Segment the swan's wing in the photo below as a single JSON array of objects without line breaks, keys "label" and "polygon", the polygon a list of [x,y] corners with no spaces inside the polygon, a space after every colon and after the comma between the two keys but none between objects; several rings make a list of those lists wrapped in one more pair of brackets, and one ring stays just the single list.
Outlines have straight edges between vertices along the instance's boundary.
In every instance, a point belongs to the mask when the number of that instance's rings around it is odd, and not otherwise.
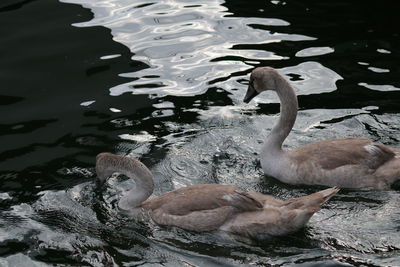
[{"label": "swan's wing", "polygon": [[154,222],[160,225],[176,226],[186,230],[194,231],[198,232],[209,231],[217,230],[224,222],[232,216],[234,207],[233,209],[231,206],[225,206],[210,210],[194,211],[184,215],[175,215],[168,213],[161,209],[155,210],[149,213]]},{"label": "swan's wing", "polygon": [[[194,230],[191,225],[196,225],[195,229],[203,225],[201,229],[213,230],[217,228],[231,216],[240,212],[258,210],[262,209],[262,204],[248,193],[239,191],[233,187],[228,185],[208,184],[210,185],[196,185],[183,188],[172,191],[153,199],[147,201],[143,203],[142,208],[150,211],[151,216],[156,223],[164,225],[171,225],[178,226],[185,229]],[[205,230],[196,230],[200,232]]]},{"label": "swan's wing", "polygon": [[365,157],[363,161],[364,161],[365,164],[371,168],[375,169],[379,167],[396,156],[396,154],[389,148],[388,147],[378,143],[372,143],[365,146],[364,145],[364,149],[368,151],[369,155],[369,156]]},{"label": "swan's wing", "polygon": [[145,201],[142,205],[143,208],[152,210],[161,209],[165,212],[175,215],[185,215],[191,212],[196,211],[211,210],[225,206],[230,206],[240,211],[245,211],[254,210],[262,208],[262,204],[248,193],[239,191],[234,187],[228,185],[212,184],[205,184],[201,185],[190,186],[171,191],[153,199]]},{"label": "swan's wing", "polygon": [[381,144],[375,143],[369,139],[363,138],[346,138],[342,139],[334,139],[317,142],[292,150],[290,156],[299,164],[307,161],[319,165],[322,169],[331,170],[346,165],[363,165],[371,169],[376,169],[388,161],[395,157],[395,153],[389,148]]},{"label": "swan's wing", "polygon": [[249,193],[236,190],[233,193],[222,196],[223,199],[227,201],[227,203],[224,203],[235,208],[239,211],[243,212],[246,211],[254,211],[263,208],[263,204]]}]

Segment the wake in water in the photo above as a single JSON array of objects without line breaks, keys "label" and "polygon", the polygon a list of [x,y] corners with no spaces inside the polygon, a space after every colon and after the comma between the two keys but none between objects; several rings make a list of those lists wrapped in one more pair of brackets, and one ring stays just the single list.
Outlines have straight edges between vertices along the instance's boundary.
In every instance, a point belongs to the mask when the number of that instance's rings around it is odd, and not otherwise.
[{"label": "wake in water", "polygon": [[[6,240],[14,240],[14,244],[34,243],[32,250],[38,253],[30,258],[40,260],[42,253],[55,258],[62,252],[70,262],[94,264],[99,263],[151,263],[168,261],[178,264],[185,262],[193,264],[205,261],[211,265],[226,264],[247,264],[251,262],[257,264],[305,261],[320,259],[334,259],[344,262],[375,262],[379,264],[391,264],[391,259],[375,259],[375,253],[390,253],[395,255],[400,248],[398,236],[392,234],[397,228],[396,222],[399,215],[400,194],[395,191],[382,192],[356,191],[343,191],[313,217],[305,229],[290,236],[250,245],[223,235],[197,234],[175,228],[163,229],[147,221],[138,221],[129,215],[118,211],[117,204],[121,194],[135,185],[131,181],[114,176],[100,193],[93,181],[79,184],[67,190],[41,192],[39,200],[32,204],[15,205],[8,211],[2,213],[2,227],[1,236]],[[267,134],[268,130],[260,130],[268,127],[274,118],[244,115],[235,109],[228,120],[225,110],[222,114],[215,108],[203,114],[202,124],[184,125],[175,125],[176,134],[163,137],[164,145],[153,147],[144,154],[140,142],[129,150],[133,154],[149,157],[160,149],[168,151],[165,158],[151,166],[156,182],[163,185],[155,195],[190,184],[214,182],[232,184],[242,189],[268,193],[284,199],[314,192],[315,188],[292,187],[263,176],[256,158],[259,145],[259,135]],[[333,135],[342,133],[351,120],[365,121],[369,118],[365,111],[343,112],[344,120],[335,113],[336,123],[328,124],[322,122],[334,120],[330,115],[315,111],[300,112],[298,125],[302,128],[295,127],[296,134],[305,140],[312,139],[326,131]],[[82,169],[74,168],[65,173],[70,176],[82,175]],[[91,168],[83,171],[94,180],[96,176]],[[8,262],[24,259],[22,255],[8,258]],[[349,250],[352,256],[348,258],[343,257]],[[383,115],[379,120],[392,120]],[[208,130],[202,130],[206,124]]]}]

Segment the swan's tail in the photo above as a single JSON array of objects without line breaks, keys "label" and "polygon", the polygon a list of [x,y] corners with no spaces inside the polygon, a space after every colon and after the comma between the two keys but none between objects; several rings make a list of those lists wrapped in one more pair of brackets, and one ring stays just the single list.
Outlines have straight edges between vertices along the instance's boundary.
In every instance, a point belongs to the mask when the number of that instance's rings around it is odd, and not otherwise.
[{"label": "swan's tail", "polygon": [[137,207],[139,205],[151,195],[154,189],[154,185],[152,173],[150,171],[143,163],[135,159],[109,153],[99,153],[96,158],[96,171],[98,178],[98,182],[102,184],[114,173],[120,173],[134,180],[136,184],[136,187],[125,193],[121,198],[119,202],[119,207],[123,209],[129,209]]},{"label": "swan's tail", "polygon": [[328,201],[331,197],[335,195],[340,189],[336,187],[332,187],[334,188],[329,188],[309,195],[293,199],[289,201],[288,200],[288,205],[292,207],[292,208],[301,209],[305,209],[309,211],[314,213],[320,209],[321,205]]},{"label": "swan's tail", "polygon": [[293,199],[286,201],[287,208],[291,211],[287,213],[290,220],[290,227],[288,227],[290,231],[296,231],[301,228],[305,226],[314,213],[320,210],[322,204],[326,202],[340,190],[335,187],[324,190],[305,196]]}]

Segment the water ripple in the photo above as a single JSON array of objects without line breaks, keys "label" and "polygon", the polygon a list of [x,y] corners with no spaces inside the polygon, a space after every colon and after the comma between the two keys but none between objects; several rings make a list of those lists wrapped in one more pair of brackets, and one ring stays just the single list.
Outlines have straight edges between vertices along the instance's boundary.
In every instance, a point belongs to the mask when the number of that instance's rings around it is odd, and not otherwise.
[{"label": "water ripple", "polygon": [[[317,188],[286,185],[263,175],[258,161],[260,147],[276,121],[278,114],[271,114],[269,107],[278,109],[276,105],[229,106],[240,102],[244,94],[250,70],[256,66],[272,64],[292,82],[298,95],[314,103],[329,95],[323,104],[313,104],[311,109],[305,104],[300,112],[295,126],[284,147],[289,148],[328,138],[355,136],[369,137],[387,144],[399,144],[399,115],[380,113],[380,109],[361,106],[380,106],[371,100],[375,96],[383,96],[382,92],[399,90],[397,84],[381,79],[395,74],[395,68],[385,62],[389,57],[396,56],[395,49],[383,43],[365,45],[351,43],[355,40],[324,40],[325,27],[318,38],[311,35],[317,32],[299,22],[294,14],[268,12],[272,17],[275,13],[286,19],[249,17],[241,17],[231,12],[226,6],[234,7],[221,0],[206,1],[174,0],[64,0],[82,5],[93,10],[94,18],[90,21],[73,24],[78,27],[104,26],[110,29],[113,39],[129,48],[132,54],[132,60],[141,63],[134,72],[119,73],[127,82],[110,88],[110,95],[117,96],[125,93],[144,94],[159,98],[145,112],[110,120],[119,137],[115,150],[122,154],[146,160],[155,176],[156,195],[184,186],[202,183],[227,183],[242,189],[268,193],[284,199],[315,192]],[[64,191],[41,191],[37,203],[12,206],[9,211],[1,212],[0,248],[6,247],[11,240],[33,243],[33,250],[42,253],[61,251],[79,263],[133,265],[157,264],[186,265],[264,265],[286,265],[333,260],[356,265],[392,265],[399,254],[398,220],[400,199],[398,192],[341,191],[316,214],[305,229],[290,236],[264,243],[259,246],[227,241],[212,234],[195,234],[180,230],[140,224],[119,214],[116,204],[121,194],[135,185],[122,177],[112,177],[99,195],[91,182],[78,185]],[[342,91],[326,94],[337,90],[337,81],[345,79],[349,88],[357,87],[374,96],[352,96],[358,101],[355,108],[348,102],[341,105],[330,104],[351,96],[337,97]],[[90,178],[90,169],[73,167],[59,169],[58,174]],[[269,103],[278,101],[276,97],[265,94],[257,98],[255,102]],[[76,140],[78,144],[92,145],[98,142],[85,136]],[[86,98],[80,102],[86,108],[95,108],[92,98]],[[165,95],[188,96],[201,95],[198,99],[170,97],[160,98]],[[1,200],[15,200],[11,192],[0,196]],[[333,110],[320,109],[324,105],[342,108]],[[225,98],[216,101],[214,91]],[[284,1],[272,1],[275,5],[286,5]],[[102,55],[101,60],[116,57],[112,55]],[[110,108],[111,112],[120,112],[125,109]],[[346,61],[349,51],[356,56]],[[250,14],[250,6],[241,14]],[[374,53],[373,57],[366,56],[365,51]],[[119,257],[124,262],[114,263]],[[310,31],[310,36],[302,34]]]},{"label": "water ripple", "polygon": [[[133,54],[132,59],[145,63],[148,67],[142,70],[131,73],[124,73],[120,75],[129,78],[130,82],[115,86],[110,89],[110,94],[116,96],[128,92],[135,94],[150,94],[159,96],[170,95],[182,96],[202,94],[209,89],[209,85],[220,86],[215,81],[225,80],[232,75],[244,78],[243,72],[247,72],[255,65],[267,60],[284,60],[288,58],[266,50],[262,45],[286,41],[312,41],[316,38],[303,35],[283,33],[267,30],[271,26],[286,27],[291,24],[285,20],[272,18],[235,17],[222,5],[223,1],[206,1],[205,3],[193,5],[193,1],[136,1],[133,5],[132,1],[91,1],[87,0],[76,2],[94,10],[95,18],[90,21],[74,24],[75,26],[86,27],[101,25],[111,29],[115,41],[122,43],[130,49]],[[229,85],[223,84],[224,89],[229,90]],[[327,90],[331,90],[332,86],[328,86]],[[245,48],[249,45],[253,48]],[[295,68],[301,72],[301,68]]]}]

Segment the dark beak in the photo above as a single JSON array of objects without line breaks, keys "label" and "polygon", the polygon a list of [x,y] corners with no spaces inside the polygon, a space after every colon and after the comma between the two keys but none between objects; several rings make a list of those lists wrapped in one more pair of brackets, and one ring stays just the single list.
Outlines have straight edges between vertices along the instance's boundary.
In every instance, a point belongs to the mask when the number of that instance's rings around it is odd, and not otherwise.
[{"label": "dark beak", "polygon": [[243,100],[245,103],[249,103],[253,98],[259,94],[254,88],[252,84],[249,84],[249,86],[245,96]]}]

